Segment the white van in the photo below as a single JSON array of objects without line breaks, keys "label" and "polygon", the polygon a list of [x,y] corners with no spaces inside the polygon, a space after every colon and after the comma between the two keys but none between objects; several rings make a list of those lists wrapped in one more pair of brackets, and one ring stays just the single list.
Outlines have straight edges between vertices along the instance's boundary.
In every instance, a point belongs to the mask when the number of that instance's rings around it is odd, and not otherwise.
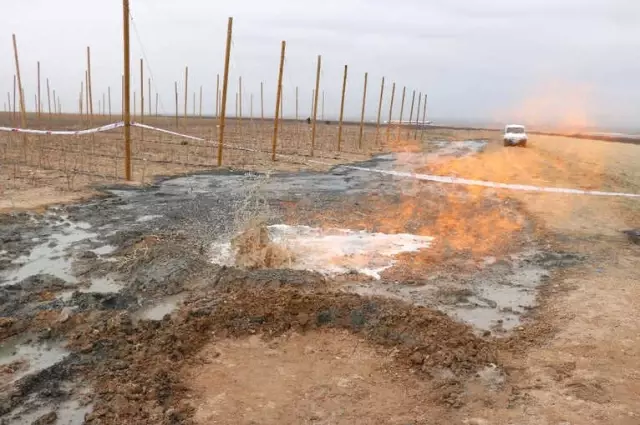
[{"label": "white van", "polygon": [[526,147],[528,137],[525,131],[525,127],[522,125],[516,125],[512,124],[506,126],[504,136],[503,138],[504,142],[504,146],[517,146]]}]

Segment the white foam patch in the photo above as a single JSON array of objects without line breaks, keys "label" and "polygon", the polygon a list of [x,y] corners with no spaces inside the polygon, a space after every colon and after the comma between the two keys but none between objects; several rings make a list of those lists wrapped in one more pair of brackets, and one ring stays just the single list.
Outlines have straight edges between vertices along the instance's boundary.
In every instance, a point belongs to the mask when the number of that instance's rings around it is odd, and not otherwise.
[{"label": "white foam patch", "polygon": [[[433,237],[408,234],[394,234],[374,233],[344,229],[322,229],[305,226],[292,226],[279,224],[268,227],[271,241],[289,250],[296,256],[288,268],[299,270],[307,270],[319,272],[327,276],[333,276],[355,272],[379,279],[382,272],[392,267],[396,262],[395,256],[402,253],[414,252],[431,247]],[[231,266],[235,265],[235,256],[230,241],[212,243],[211,250],[211,261],[216,264]]]}]

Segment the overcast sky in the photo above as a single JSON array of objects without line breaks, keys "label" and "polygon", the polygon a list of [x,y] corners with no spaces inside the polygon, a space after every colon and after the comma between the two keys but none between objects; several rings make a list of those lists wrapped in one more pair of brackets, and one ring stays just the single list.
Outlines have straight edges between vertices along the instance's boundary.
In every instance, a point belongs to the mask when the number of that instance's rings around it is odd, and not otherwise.
[{"label": "overcast sky", "polygon": [[[317,55],[322,54],[321,88],[325,91],[325,113],[328,119],[338,115],[343,66],[349,64],[346,116],[359,118],[365,72],[370,73],[366,118],[375,120],[382,76],[386,77],[383,120],[388,116],[391,82],[397,83],[394,119],[398,118],[401,87],[407,86],[407,118],[412,90],[429,94],[429,118],[442,122],[501,123],[516,121],[531,124],[585,125],[634,129],[640,115],[640,6],[639,0],[360,0],[270,0],[239,0],[224,2],[205,0],[130,0],[133,19],[131,44],[134,86],[139,95],[139,58],[146,55],[145,78],[153,76],[153,90],[160,93],[162,112],[174,113],[174,80],[179,82],[181,111],[184,103],[184,66],[189,65],[189,110],[193,109],[192,92],[204,86],[204,113],[215,112],[215,75],[222,72],[227,18],[234,16],[234,40],[230,73],[229,109],[233,114],[239,75],[243,77],[243,113],[249,114],[250,94],[254,93],[254,114],[259,114],[260,81],[265,83],[265,114],[273,115],[277,74],[281,39],[288,41],[283,89],[285,115],[292,116],[295,111],[295,87],[300,86],[300,116],[309,116]],[[36,62],[41,61],[43,81],[48,77],[62,100],[64,111],[75,110],[86,63],[86,46],[91,46],[94,108],[111,85],[113,110],[120,110],[122,59],[122,6],[119,0],[24,0],[3,2],[0,47],[0,95],[12,90],[14,67],[11,34],[17,35],[24,88],[29,109],[34,109],[36,86]]]}]

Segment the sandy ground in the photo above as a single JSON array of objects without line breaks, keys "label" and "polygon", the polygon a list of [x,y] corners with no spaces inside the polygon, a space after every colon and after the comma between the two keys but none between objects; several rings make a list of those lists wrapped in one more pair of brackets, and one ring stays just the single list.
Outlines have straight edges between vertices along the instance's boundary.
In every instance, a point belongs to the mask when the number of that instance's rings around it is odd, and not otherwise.
[{"label": "sandy ground", "polygon": [[[517,406],[502,405],[478,406],[465,409],[463,415],[482,418],[492,424],[638,424],[640,420],[640,341],[637,330],[640,325],[640,288],[637,284],[640,247],[632,245],[619,231],[623,229],[640,226],[640,204],[638,200],[545,194],[511,194],[525,202],[528,209],[554,233],[562,246],[589,255],[591,265],[569,273],[545,299],[544,306],[537,315],[541,329],[548,326],[550,331],[549,337],[519,348],[520,353],[509,359],[513,387],[527,391],[528,399]],[[535,136],[527,149],[505,149],[495,145],[478,158],[466,158],[440,167],[440,171],[471,178],[518,183],[640,193],[640,146],[545,136]]]}]

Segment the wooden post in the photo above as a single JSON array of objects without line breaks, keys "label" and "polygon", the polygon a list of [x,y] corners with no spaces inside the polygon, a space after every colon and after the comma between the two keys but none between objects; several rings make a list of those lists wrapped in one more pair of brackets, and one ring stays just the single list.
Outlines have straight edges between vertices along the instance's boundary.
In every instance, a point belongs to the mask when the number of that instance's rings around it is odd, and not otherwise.
[{"label": "wooden post", "polygon": [[397,138],[398,142],[400,138],[400,133],[402,124],[402,120],[403,116],[405,99],[406,95],[406,87],[403,87],[402,95],[402,99],[400,113],[399,123],[397,131]]},{"label": "wooden post", "polygon": [[91,124],[91,120],[89,112],[89,88],[88,77],[88,73],[89,72],[85,71],[85,108],[87,116],[87,121],[88,119],[89,124]]},{"label": "wooden post", "polygon": [[299,90],[298,86],[296,86],[295,91],[296,95],[295,104],[295,115],[296,123],[299,119]]},{"label": "wooden post", "polygon": [[342,133],[344,113],[345,98],[347,81],[348,67],[346,64],[344,67],[344,71],[342,89],[341,100],[339,120],[338,135],[338,152],[341,152]]},{"label": "wooden post", "polygon": [[413,90],[411,106],[410,110],[409,125],[407,133],[407,139],[411,138],[410,137],[411,130],[410,127],[412,123],[414,109],[415,103],[415,98],[416,92],[417,91]]},{"label": "wooden post", "polygon": [[423,140],[425,127],[426,125],[427,103],[427,95],[426,93],[424,97],[423,114],[421,130],[421,141]]},{"label": "wooden post", "polygon": [[106,115],[106,95],[103,91],[102,96],[102,100],[101,115]]},{"label": "wooden post", "polygon": [[57,116],[60,112],[58,107],[57,109],[58,102],[55,89],[52,90],[53,94],[54,112],[54,116]]},{"label": "wooden post", "polygon": [[285,55],[286,45],[286,41],[282,41],[281,46],[281,53],[279,69],[278,83],[277,88],[276,103],[275,112],[274,127],[274,131],[272,141],[272,161],[276,161],[276,149],[278,132],[279,116],[281,109],[282,83]]},{"label": "wooden post", "polygon": [[364,83],[363,99],[362,103],[361,118],[360,124],[359,139],[358,143],[359,149],[362,149],[363,145],[364,120],[365,116],[366,98],[367,92],[368,74],[369,73],[365,72]]},{"label": "wooden post", "polygon": [[124,58],[124,124],[125,146],[125,176],[126,180],[130,181],[132,177],[131,154],[131,143],[130,132],[131,128],[130,105],[130,53],[129,30],[129,0],[123,0],[123,20]]},{"label": "wooden post", "polygon": [[10,118],[11,125],[14,126],[15,124],[14,125],[13,115],[11,114],[12,108],[11,97],[11,93],[7,91],[8,108],[7,110],[9,114]]},{"label": "wooden post", "polygon": [[121,87],[122,91],[121,96],[121,118],[124,123],[125,107],[125,82],[124,73],[122,76]]},{"label": "wooden post", "polygon": [[37,117],[39,121],[41,118],[41,72],[40,61],[38,61],[37,64],[37,80],[38,78],[37,87]]},{"label": "wooden post", "polygon": [[222,101],[221,108],[220,127],[220,131],[218,149],[218,166],[222,166],[222,161],[225,123],[226,107],[227,96],[229,64],[231,48],[233,18],[229,16],[228,25],[225,58],[223,82]]},{"label": "wooden post", "polygon": [[239,115],[240,121],[242,118],[242,78],[240,75],[239,79],[239,83],[238,100],[239,100],[238,105]]},{"label": "wooden post", "polygon": [[390,138],[390,130],[392,123],[392,116],[394,103],[395,93],[396,84],[393,82],[392,86],[391,101],[390,99],[389,115],[386,132],[386,141],[388,145]]},{"label": "wooden post", "polygon": [[111,123],[112,119],[112,111],[111,94],[111,90],[109,85],[108,90],[108,108],[109,120]]},{"label": "wooden post", "polygon": [[[140,99],[141,110],[140,115],[140,124],[144,124],[145,107],[144,88],[144,67],[143,58],[140,58],[140,88],[141,92]],[[140,134],[141,142],[144,142],[144,129],[140,127]]]},{"label": "wooden post", "polygon": [[48,113],[49,117],[49,121],[51,121],[52,117],[51,100],[50,94],[51,95],[49,79],[47,77],[46,81],[47,93]]},{"label": "wooden post", "polygon": [[264,120],[264,94],[263,87],[264,85],[262,81],[261,84],[260,92],[261,110],[261,120]]},{"label": "wooden post", "polygon": [[186,66],[185,69],[185,84],[184,88],[185,92],[184,97],[184,115],[185,123],[188,115],[188,66]]},{"label": "wooden post", "polygon": [[[26,112],[25,105],[24,94],[22,86],[20,70],[16,37],[13,33],[13,44],[15,61],[17,81],[20,99],[21,123],[21,128],[26,128]],[[14,103],[15,101],[15,94],[14,96]]]},{"label": "wooden post", "polygon": [[16,91],[17,93],[17,81],[16,76],[14,73],[13,80],[13,119],[17,124],[17,112],[16,114],[17,108],[17,103],[18,101]]},{"label": "wooden post", "polygon": [[219,117],[219,109],[220,97],[219,99],[220,93],[220,76],[221,75],[217,74],[216,81],[216,107],[215,111],[216,115],[216,119],[220,118]]},{"label": "wooden post", "polygon": [[[85,96],[84,83],[85,82],[81,81],[80,93],[79,104],[79,111],[81,119],[84,125],[84,100]],[[86,77],[86,72],[85,74],[85,79]]]},{"label": "wooden post", "polygon": [[311,155],[313,158],[314,154],[315,146],[316,128],[317,114],[318,98],[320,82],[321,66],[321,55],[318,55],[317,64],[317,73],[316,80],[313,103],[313,119],[312,128],[311,151]]},{"label": "wooden post", "polygon": [[418,103],[416,117],[416,127],[414,133],[414,140],[417,140],[418,129],[421,107],[422,94],[420,91],[418,98]]},{"label": "wooden post", "polygon": [[379,101],[377,120],[376,129],[376,135],[375,142],[376,140],[376,145],[378,144],[379,132],[381,117],[383,99],[384,91],[385,79],[386,78],[382,77],[381,87]]},{"label": "wooden post", "polygon": [[250,122],[253,123],[253,100],[254,96],[252,92],[250,95]]},{"label": "wooden post", "polygon": [[200,88],[199,99],[199,117],[202,118],[203,116],[202,108],[203,104],[203,87],[201,84]]},{"label": "wooden post", "polygon": [[178,97],[179,99],[178,90],[178,84],[176,80],[175,85],[175,110],[176,128],[180,127],[179,126],[179,114]]},{"label": "wooden post", "polygon": [[91,65],[91,61],[90,48],[91,47],[87,46],[87,82],[88,104],[88,108],[87,110],[90,115],[90,126],[93,122],[93,105],[92,88]]},{"label": "wooden post", "polygon": [[325,122],[325,113],[324,115],[325,109],[325,90],[323,90],[322,93],[321,113],[321,121]]}]

